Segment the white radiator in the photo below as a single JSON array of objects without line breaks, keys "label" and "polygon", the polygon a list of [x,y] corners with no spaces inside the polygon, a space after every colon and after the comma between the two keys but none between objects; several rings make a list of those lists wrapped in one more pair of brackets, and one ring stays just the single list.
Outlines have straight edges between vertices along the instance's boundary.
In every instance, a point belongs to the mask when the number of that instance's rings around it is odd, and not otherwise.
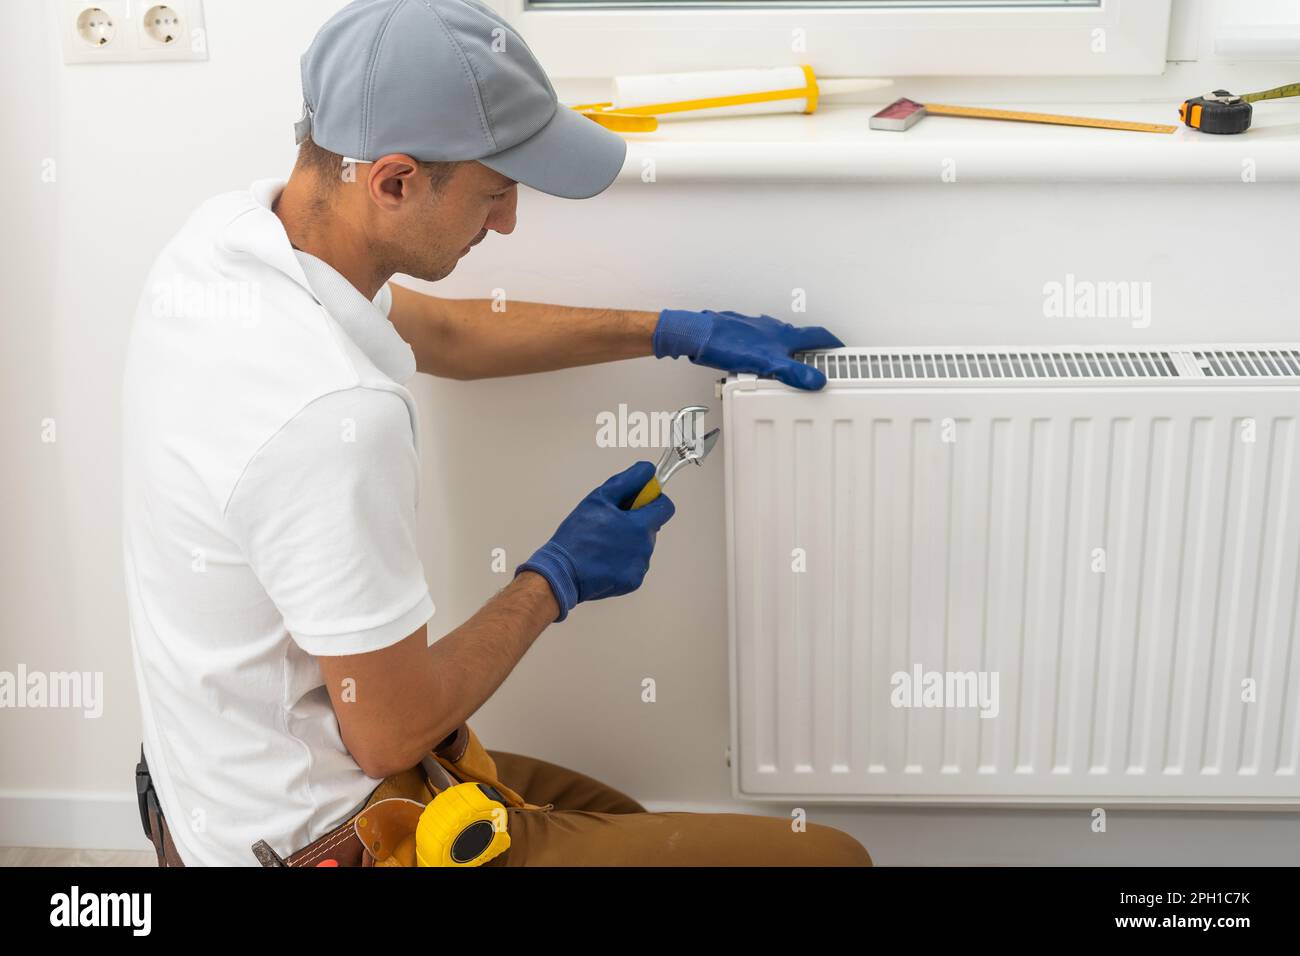
[{"label": "white radiator", "polygon": [[722,386],[727,500],[733,788],[739,798],[879,803],[1236,805],[1290,807],[1300,804],[1300,461],[1300,346],[1177,347],[1143,349],[842,349],[803,356],[829,375],[826,390],[810,394],[746,375]]}]

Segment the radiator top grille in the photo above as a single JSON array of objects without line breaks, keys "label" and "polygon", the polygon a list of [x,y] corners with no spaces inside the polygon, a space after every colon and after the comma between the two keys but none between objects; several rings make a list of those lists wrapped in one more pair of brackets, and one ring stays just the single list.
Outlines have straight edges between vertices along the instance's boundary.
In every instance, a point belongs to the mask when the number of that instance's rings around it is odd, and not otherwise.
[{"label": "radiator top grille", "polygon": [[1067,349],[871,349],[849,348],[799,353],[798,358],[821,371],[832,381],[944,381],[949,382],[1101,380],[1190,381],[1213,379],[1252,379],[1281,380],[1277,384],[1300,384],[1300,346],[1220,347],[1138,350],[1114,348]]},{"label": "radiator top grille", "polygon": [[1208,377],[1300,377],[1300,350],[1278,350],[1259,350],[1197,351],[1193,354],[1204,375]]}]

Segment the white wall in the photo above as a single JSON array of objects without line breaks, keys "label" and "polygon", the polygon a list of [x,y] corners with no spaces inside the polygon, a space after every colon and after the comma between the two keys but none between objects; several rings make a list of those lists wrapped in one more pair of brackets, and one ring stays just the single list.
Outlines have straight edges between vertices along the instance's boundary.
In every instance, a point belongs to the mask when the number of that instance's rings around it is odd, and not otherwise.
[{"label": "white wall", "polygon": [[[43,34],[0,38],[0,76],[25,95],[6,97],[3,198],[10,235],[0,277],[4,293],[1,418],[9,452],[0,473],[0,669],[103,671],[107,703],[98,721],[56,710],[0,712],[0,813],[4,843],[32,832],[100,844],[143,845],[129,792],[140,734],[119,559],[118,391],[128,324],[150,259],[195,204],[214,193],[289,170],[293,154],[291,124],[299,112],[297,56],[336,2],[207,0],[210,61],[194,64],[64,67],[46,2],[19,0]],[[488,237],[438,289],[447,296],[479,296],[504,287],[509,297],[585,305],[724,308],[830,325],[847,343],[880,345],[1294,340],[1294,185],[993,185],[641,184],[633,179],[590,202],[571,203],[523,191],[515,235]],[[490,748],[530,753],[581,769],[657,806],[710,807],[787,814],[788,806],[735,804],[729,794],[722,471],[708,466],[673,482],[677,516],[662,534],[646,586],[632,596],[585,605],[544,635],[472,724]],[[416,389],[425,428],[422,552],[438,613],[431,626],[439,634],[457,625],[509,578],[489,571],[490,549],[504,546],[511,566],[547,537],[585,491],[651,450],[597,448],[595,415],[604,410],[714,405],[712,370],[644,358],[602,367],[470,384],[422,378]],[[1112,812],[1107,835],[1091,834],[1088,814],[1074,811],[813,808],[810,817],[852,831],[881,863],[1293,863],[1300,814]],[[1042,319],[1042,284],[1065,274],[1152,282],[1153,326]],[[96,811],[71,838],[42,814],[39,796],[70,812]],[[1205,266],[1219,256],[1250,265],[1241,279]],[[808,290],[808,316],[789,313],[794,287]],[[658,704],[640,703],[640,681],[657,679]],[[41,421],[56,419],[58,441],[41,443]],[[42,162],[53,158],[57,181],[41,182]]]}]

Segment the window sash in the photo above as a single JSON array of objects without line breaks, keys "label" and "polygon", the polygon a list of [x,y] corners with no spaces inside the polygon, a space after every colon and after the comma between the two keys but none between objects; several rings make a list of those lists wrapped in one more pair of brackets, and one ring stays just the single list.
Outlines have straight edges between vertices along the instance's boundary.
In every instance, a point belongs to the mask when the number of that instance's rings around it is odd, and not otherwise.
[{"label": "window sash", "polygon": [[[510,19],[550,73],[557,78],[605,78],[611,75],[809,64],[822,76],[1063,76],[1158,75],[1165,68],[1171,0],[1104,0],[1095,4],[965,3],[940,7],[916,4],[851,8],[810,4],[751,7],[640,7],[609,9],[583,3],[562,8],[523,0],[486,0]],[[1093,51],[1099,30],[1104,50]]]}]

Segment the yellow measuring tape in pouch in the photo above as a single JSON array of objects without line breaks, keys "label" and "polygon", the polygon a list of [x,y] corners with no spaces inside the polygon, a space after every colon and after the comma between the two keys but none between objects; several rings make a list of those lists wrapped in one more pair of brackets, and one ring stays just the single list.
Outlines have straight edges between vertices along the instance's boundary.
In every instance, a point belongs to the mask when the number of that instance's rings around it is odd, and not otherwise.
[{"label": "yellow measuring tape in pouch", "polygon": [[510,840],[506,828],[506,810],[504,798],[491,785],[473,782],[460,784],[442,791],[427,805],[419,820],[416,830],[416,858],[418,866],[478,866],[489,861],[509,848]]},{"label": "yellow measuring tape in pouch", "polygon": [[427,804],[403,797],[394,797],[377,801],[359,814],[354,824],[355,831],[378,867],[457,866],[480,866],[506,851],[510,845],[507,827],[506,803],[501,793],[489,784],[466,782],[449,787],[436,794]]}]

